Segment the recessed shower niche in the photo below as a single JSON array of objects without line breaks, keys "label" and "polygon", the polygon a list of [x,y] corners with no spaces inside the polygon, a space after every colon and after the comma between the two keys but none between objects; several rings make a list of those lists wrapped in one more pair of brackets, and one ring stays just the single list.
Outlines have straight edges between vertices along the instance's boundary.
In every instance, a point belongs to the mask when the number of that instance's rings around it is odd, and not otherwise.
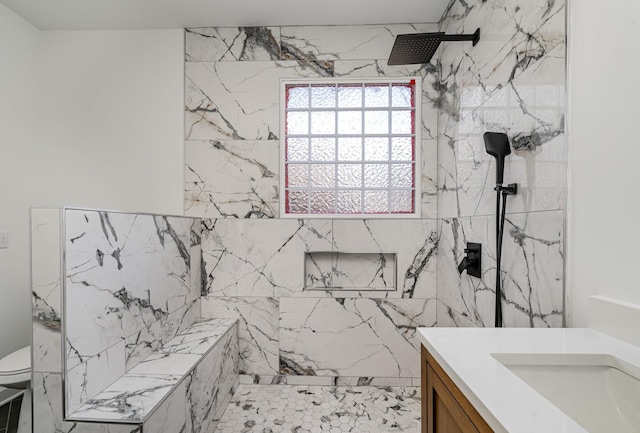
[{"label": "recessed shower niche", "polygon": [[305,252],[305,290],[334,291],[395,291],[397,287],[396,281],[397,269],[397,253],[351,253],[335,252]]}]

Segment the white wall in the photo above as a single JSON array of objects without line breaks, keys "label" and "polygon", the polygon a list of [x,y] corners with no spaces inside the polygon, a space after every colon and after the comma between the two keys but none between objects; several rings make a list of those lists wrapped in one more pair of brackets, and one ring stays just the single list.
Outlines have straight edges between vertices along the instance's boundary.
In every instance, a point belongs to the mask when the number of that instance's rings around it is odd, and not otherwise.
[{"label": "white wall", "polygon": [[0,4],[0,169],[0,231],[9,231],[10,241],[9,249],[0,250],[0,357],[30,343],[29,207],[39,205],[68,205],[136,211],[183,214],[183,67],[184,47],[182,30],[99,32],[40,32]]},{"label": "white wall", "polygon": [[42,55],[39,31],[0,4],[0,231],[9,231],[9,249],[0,249],[0,357],[29,343],[31,327],[30,312],[29,265],[28,236],[27,232],[29,196],[37,194],[38,155],[36,144],[39,140],[37,125],[39,100],[38,75]]},{"label": "white wall", "polygon": [[44,61],[43,88],[42,96],[46,112],[42,119],[43,141],[39,147],[53,164],[52,176],[56,181],[49,193],[59,203],[122,210],[183,214],[183,71],[184,47],[182,30],[157,31],[43,32]]},{"label": "white wall", "polygon": [[640,138],[638,132],[640,113],[640,55],[637,45],[640,40],[640,2],[636,0],[615,0],[605,4],[596,0],[570,0],[569,55],[569,212],[568,219],[569,233],[567,249],[568,260],[569,326],[580,327],[587,325],[587,296],[600,294],[626,301],[640,304],[640,287],[638,275],[640,268]]}]

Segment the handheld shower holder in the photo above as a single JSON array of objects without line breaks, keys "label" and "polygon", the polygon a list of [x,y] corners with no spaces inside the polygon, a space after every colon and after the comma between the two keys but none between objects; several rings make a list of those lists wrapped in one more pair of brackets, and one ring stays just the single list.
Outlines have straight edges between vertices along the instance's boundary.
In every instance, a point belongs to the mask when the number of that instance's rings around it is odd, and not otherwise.
[{"label": "handheld shower holder", "polygon": [[509,184],[506,186],[501,185],[503,184],[497,184],[495,188],[494,189],[495,191],[500,192],[504,195],[516,195],[518,190],[517,184],[515,183],[511,183],[513,184]]}]

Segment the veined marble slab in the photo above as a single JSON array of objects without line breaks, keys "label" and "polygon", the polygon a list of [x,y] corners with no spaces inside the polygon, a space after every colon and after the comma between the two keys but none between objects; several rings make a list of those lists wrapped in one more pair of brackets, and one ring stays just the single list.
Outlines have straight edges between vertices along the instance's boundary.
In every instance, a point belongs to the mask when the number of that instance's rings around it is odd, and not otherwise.
[{"label": "veined marble slab", "polygon": [[278,140],[250,141],[213,141],[186,141],[185,146],[185,212],[189,215],[211,218],[219,217],[240,218],[278,218],[279,158]]},{"label": "veined marble slab", "polygon": [[34,372],[54,372],[58,373],[62,372],[61,359],[61,312],[62,308],[61,293],[61,209],[41,209],[33,208],[31,212],[31,243],[32,315],[33,335],[32,345],[33,367]]},{"label": "veined marble slab", "polygon": [[112,421],[122,421],[134,423],[141,423],[150,413],[180,381],[183,376],[163,374],[154,375],[146,374],[142,375],[126,374],[99,394],[90,400],[72,414],[71,419],[75,420]]},{"label": "veined marble slab", "polygon": [[187,305],[192,303],[190,268],[190,245],[191,219],[186,218],[114,213],[94,211],[65,210],[66,251],[65,276],[67,368],[71,368],[89,357],[96,355],[114,344]]},{"label": "veined marble slab", "polygon": [[[200,226],[195,219],[74,209],[64,209],[65,239],[65,300],[66,376],[67,414],[74,411],[176,334],[180,328],[193,322],[189,313],[201,291],[201,278],[192,278],[192,264],[201,276],[201,262],[192,263],[191,252],[200,255]],[[116,357],[114,350],[117,346],[121,349]]]},{"label": "veined marble slab", "polygon": [[[504,237],[502,269],[503,291],[506,298],[503,302],[503,313],[504,327],[561,327],[563,314],[563,248],[564,212],[557,211],[511,215],[507,218]],[[458,314],[479,326],[492,326],[494,321],[495,285],[496,264],[495,257],[495,217],[475,217],[474,218],[448,219],[443,220],[438,265],[439,270],[438,299]],[[465,273],[460,276],[457,271],[457,265],[462,261],[463,253],[467,241],[472,241],[485,238],[489,242],[483,244],[482,279],[470,277]]]},{"label": "veined marble slab", "polygon": [[383,300],[363,299],[324,299],[280,298],[280,374],[313,376],[416,377],[420,375],[419,358],[416,354],[420,346],[414,334],[417,326],[434,326],[436,322],[436,301],[423,299],[387,299]]},{"label": "veined marble slab", "polygon": [[279,138],[280,96],[280,80],[284,78],[314,78],[333,75],[333,65],[328,63],[314,69],[302,66],[297,62],[291,61],[267,62],[263,61],[249,61],[245,62],[219,62],[215,63],[191,62],[185,64],[185,78],[186,140],[273,140]]},{"label": "veined marble slab", "polygon": [[32,385],[33,395],[33,433],[50,433],[53,431],[61,433],[141,433],[141,426],[137,425],[108,424],[98,423],[67,422],[63,420],[63,408],[62,399],[63,391],[61,373],[46,373],[34,372]]},{"label": "veined marble slab", "polygon": [[[213,387],[230,388],[237,382],[237,366],[238,362],[237,330],[235,320],[215,320],[193,324],[194,335],[190,336],[190,328],[167,344],[168,351],[155,353],[149,357],[80,407],[68,418],[78,421],[141,423],[146,422],[164,399],[169,395],[170,401],[163,403],[172,407],[183,407],[183,412],[193,404],[198,405],[196,399],[191,398],[188,406],[184,402],[191,382],[184,383],[185,378],[197,376],[202,379],[203,375],[215,376]],[[183,404],[180,406],[178,395],[182,395]],[[159,422],[156,417],[152,424]],[[181,347],[180,351],[172,350]],[[188,411],[197,410],[192,408]]]},{"label": "veined marble slab", "polygon": [[[565,43],[566,34],[565,23],[565,1],[552,1],[534,2],[523,0],[505,2],[473,0],[471,3],[464,0],[455,0],[450,5],[443,18],[440,31],[453,34],[472,33],[481,26],[481,41],[478,45],[454,43],[443,44],[440,56],[441,65],[441,112],[451,116],[451,122],[445,123],[451,125],[459,119],[460,92],[467,87],[482,87],[488,98],[547,55],[557,46]],[[440,132],[449,128],[440,126]]]},{"label": "veined marble slab", "polygon": [[388,25],[332,26],[290,26],[281,28],[282,52],[283,59],[291,60],[308,61],[351,59],[388,59],[393,44],[398,34],[437,31],[437,24],[392,24]]},{"label": "veined marble slab", "polygon": [[[438,254],[438,324],[442,326],[493,326],[495,298],[495,160],[485,152],[482,134],[486,131],[504,132],[509,136],[513,151],[506,159],[504,183],[518,183],[518,194],[507,198],[507,222],[504,242],[502,275],[505,294],[503,313],[505,326],[536,327],[562,326],[563,306],[563,225],[566,183],[565,91],[566,87],[566,1],[531,2],[520,0],[506,2],[453,0],[446,11],[440,26],[447,33],[470,33],[481,27],[481,42],[474,47],[470,44],[443,44],[440,55],[438,137],[438,213],[442,221]],[[456,272],[467,241],[483,243],[483,274],[480,280]]]},{"label": "veined marble slab", "polygon": [[[434,298],[436,286],[435,278],[436,262],[435,254],[438,242],[437,226],[434,220],[335,220],[332,224],[331,220],[240,220],[218,219],[205,221],[205,231],[203,235],[203,253],[208,279],[207,285],[209,296],[290,297],[347,297]],[[350,290],[342,293],[315,291],[304,291],[304,256],[307,251],[331,251],[360,254],[397,253],[397,272],[398,288],[394,291],[378,294]],[[260,236],[268,231],[269,237]]]},{"label": "veined marble slab", "polygon": [[186,417],[187,413],[186,400],[186,388],[185,381],[181,381],[166,399],[152,412],[144,423],[143,427],[145,431],[156,433],[163,433],[190,432],[186,426]]},{"label": "veined marble slab", "polygon": [[211,343],[219,339],[223,334],[227,332],[229,327],[235,323],[235,319],[219,318],[198,322],[189,327],[189,331],[179,335],[163,346],[160,352],[168,354],[195,354],[204,355],[210,348]]},{"label": "veined marble slab", "polygon": [[219,27],[215,28],[185,28],[185,62],[256,61],[281,60],[280,49],[280,27]]},{"label": "veined marble slab", "polygon": [[423,299],[436,297],[436,253],[439,240],[435,221],[427,220],[372,220],[335,220],[333,227],[333,243],[336,251],[350,253],[373,252],[386,253],[393,252],[397,254],[397,292],[389,292],[385,297],[392,298],[419,298]]},{"label": "veined marble slab", "polygon": [[247,220],[218,219],[205,221],[205,228],[203,234],[203,257],[207,274],[207,292],[209,296],[225,296],[273,297],[276,292],[301,292],[304,284],[304,252],[312,250],[321,251],[331,250],[331,220],[260,219],[256,220]]},{"label": "veined marble slab", "polygon": [[208,353],[185,380],[186,385],[187,431],[195,433],[207,433],[213,431],[226,409],[239,384],[238,376],[239,370],[239,352],[238,339],[236,333],[228,332],[222,337],[220,342]]},{"label": "veined marble slab", "polygon": [[161,320],[152,323],[147,327],[143,328],[139,331],[125,339],[126,347],[126,356],[125,367],[127,372],[135,367],[138,363],[163,347],[169,341],[200,319],[200,297],[190,304],[183,307],[171,313]]},{"label": "veined marble slab", "polygon": [[566,161],[565,110],[565,81],[564,77],[565,55],[564,45],[561,45],[486,100],[485,89],[479,87],[465,89],[462,104],[459,121],[444,133],[439,146],[439,186],[441,193],[439,208],[441,217],[488,215],[494,214],[496,195],[493,190],[495,175],[495,159],[485,152],[482,131],[494,131],[505,132],[510,138],[514,151],[505,161],[505,183],[518,183],[518,194],[510,197],[507,213],[563,209],[564,203]]},{"label": "veined marble slab", "polygon": [[108,349],[78,365],[67,370],[65,378],[66,383],[71,385],[67,387],[66,400],[66,409],[68,414],[74,412],[94,396],[99,393],[119,378],[125,373],[125,342],[121,341]]},{"label": "veined marble slab", "polygon": [[237,319],[239,323],[238,329],[239,349],[239,372],[243,374],[268,375],[278,374],[279,364],[279,351],[278,330],[279,304],[277,298],[250,297],[223,297],[210,296],[202,298],[202,318],[210,318],[215,317],[220,318]]}]

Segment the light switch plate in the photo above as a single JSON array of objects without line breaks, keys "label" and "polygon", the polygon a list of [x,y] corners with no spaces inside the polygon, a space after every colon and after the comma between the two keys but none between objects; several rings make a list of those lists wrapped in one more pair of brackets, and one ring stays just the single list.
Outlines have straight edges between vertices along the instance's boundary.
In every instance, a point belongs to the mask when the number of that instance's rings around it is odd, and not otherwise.
[{"label": "light switch plate", "polygon": [[9,240],[9,233],[5,231],[0,231],[0,249],[4,249],[8,248]]}]

